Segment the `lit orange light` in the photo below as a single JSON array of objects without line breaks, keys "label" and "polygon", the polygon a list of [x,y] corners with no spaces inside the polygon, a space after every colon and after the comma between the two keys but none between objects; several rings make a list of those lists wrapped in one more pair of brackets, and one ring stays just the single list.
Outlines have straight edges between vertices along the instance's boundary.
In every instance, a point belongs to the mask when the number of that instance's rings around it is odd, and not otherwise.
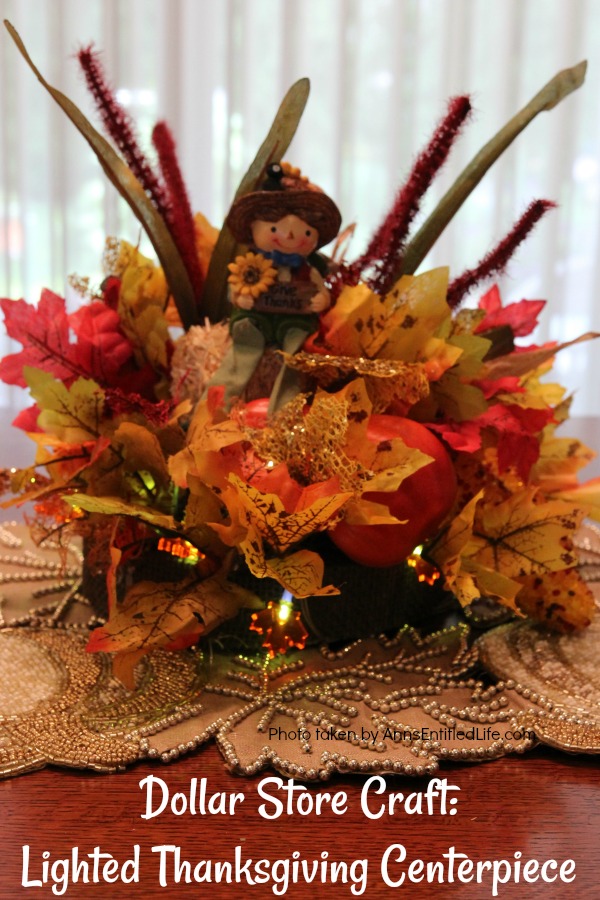
[{"label": "lit orange light", "polygon": [[406,560],[408,565],[415,570],[419,583],[426,583],[431,586],[440,578],[441,574],[439,570],[430,562],[424,559],[421,554],[423,549],[422,544],[414,549],[412,553]]},{"label": "lit orange light", "polygon": [[172,539],[164,537],[161,537],[158,542],[157,549],[160,551],[165,552],[182,560],[189,564],[195,564],[207,557],[189,542],[179,538]]}]

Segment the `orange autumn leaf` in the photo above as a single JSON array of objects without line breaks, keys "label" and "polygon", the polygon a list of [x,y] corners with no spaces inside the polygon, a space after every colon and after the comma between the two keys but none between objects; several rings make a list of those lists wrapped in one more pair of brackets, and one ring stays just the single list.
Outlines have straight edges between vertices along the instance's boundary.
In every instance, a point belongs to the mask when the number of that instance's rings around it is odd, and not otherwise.
[{"label": "orange autumn leaf", "polygon": [[513,610],[517,615],[522,613],[514,600],[522,587],[519,582],[509,578],[501,572],[482,566],[470,559],[463,558],[454,586],[455,594],[461,605],[466,606],[470,604],[481,597],[485,597]]}]

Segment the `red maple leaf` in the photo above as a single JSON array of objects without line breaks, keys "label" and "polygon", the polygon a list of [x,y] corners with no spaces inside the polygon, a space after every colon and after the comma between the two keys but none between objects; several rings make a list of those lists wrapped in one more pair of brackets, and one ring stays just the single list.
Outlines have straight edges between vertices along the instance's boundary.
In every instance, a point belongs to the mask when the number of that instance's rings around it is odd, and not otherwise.
[{"label": "red maple leaf", "polygon": [[498,286],[494,285],[479,301],[479,308],[486,311],[486,317],[477,327],[476,332],[480,333],[502,325],[509,325],[515,337],[521,337],[530,334],[538,324],[538,316],[546,304],[545,300],[522,300],[503,307]]},{"label": "red maple leaf", "polygon": [[23,350],[5,357],[0,363],[0,378],[7,383],[27,387],[23,375],[23,367],[29,366],[49,372],[62,381],[68,381],[78,376],[87,374],[78,365],[73,355],[73,349],[69,341],[69,323],[65,308],[65,299],[44,288],[37,306],[29,304],[23,299],[17,300],[1,299],[0,305],[4,313],[7,336],[23,344]]},{"label": "red maple leaf", "polygon": [[477,420],[481,427],[491,427],[496,430],[498,438],[497,446],[499,470],[502,472],[514,467],[523,481],[527,482],[531,468],[537,462],[540,452],[538,434],[554,418],[554,411],[550,409],[524,409],[515,405],[505,406],[500,403],[492,406],[482,415]]}]

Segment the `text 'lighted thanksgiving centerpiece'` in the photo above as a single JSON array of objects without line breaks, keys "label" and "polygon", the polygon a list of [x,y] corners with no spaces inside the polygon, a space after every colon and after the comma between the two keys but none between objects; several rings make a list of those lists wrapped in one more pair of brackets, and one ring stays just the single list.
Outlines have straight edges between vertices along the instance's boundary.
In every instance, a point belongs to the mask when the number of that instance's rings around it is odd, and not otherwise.
[{"label": "text 'lighted thanksgiving centerpiece'", "polygon": [[[255,609],[248,621],[272,654],[304,645],[307,635],[297,604],[310,598],[342,613],[353,586],[361,585],[362,632],[381,627],[370,615],[375,596],[386,588],[385,606],[402,611],[402,598],[386,573],[412,571],[422,609],[432,604],[434,581],[466,607],[481,597],[564,630],[585,627],[593,612],[593,598],[578,572],[572,539],[584,516],[600,517],[600,484],[578,484],[577,472],[593,455],[583,444],[554,433],[568,415],[569,401],[562,387],[542,380],[562,345],[515,345],[533,331],[544,302],[525,300],[504,307],[494,286],[470,309],[459,308],[468,291],[503,268],[520,243],[552,203],[534,201],[507,236],[473,269],[449,281],[446,267],[414,274],[437,237],[498,155],[539,111],[550,108],[583,81],[584,65],[558,74],[479,154],[415,235],[409,232],[419,204],[470,113],[468,97],[455,97],[362,256],[351,262],[344,258],[345,231],[328,256],[317,251],[338,236],[342,220],[333,200],[280,160],[298,124],[309,91],[306,79],[293,85],[242,184],[220,233],[190,209],[169,129],[159,122],[152,133],[159,168],[153,168],[139,149],[131,122],[108,88],[95,54],[83,49],[79,60],[117,154],[67,98],[37,75],[96,152],[107,174],[142,222],[160,259],[160,267],[124,241],[109,239],[104,259],[106,278],[97,289],[81,277],[71,279],[84,298],[79,311],[68,314],[62,297],[45,290],[37,305],[3,299],[7,331],[24,349],[1,361],[0,376],[8,383],[28,387],[35,404],[15,421],[38,444],[35,465],[9,473],[15,503],[34,501],[31,527],[37,539],[85,537],[87,570],[107,575],[108,619],[90,638],[89,649],[116,652],[116,671],[130,684],[135,661],[156,647],[183,648],[248,607]],[[9,28],[22,53],[34,68],[16,32]]]}]

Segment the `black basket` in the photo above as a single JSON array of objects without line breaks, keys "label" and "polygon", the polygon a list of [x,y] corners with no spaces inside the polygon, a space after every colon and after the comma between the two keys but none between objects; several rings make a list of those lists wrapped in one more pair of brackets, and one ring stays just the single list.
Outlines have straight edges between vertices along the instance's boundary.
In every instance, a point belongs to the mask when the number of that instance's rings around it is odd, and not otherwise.
[{"label": "black basket", "polygon": [[[319,553],[325,562],[324,583],[336,586],[341,591],[338,596],[316,596],[295,601],[312,641],[334,643],[386,633],[391,634],[405,624],[421,629],[432,630],[442,624],[456,600],[437,583],[432,586],[418,582],[414,570],[405,564],[384,568],[367,567],[351,561],[329,541],[326,535],[318,535],[305,543],[306,547]],[[155,549],[145,552],[138,560],[133,560],[119,576],[116,592],[121,599],[130,585],[143,580],[159,582],[176,581],[190,573],[189,566],[177,558]],[[242,559],[230,574],[230,579],[258,595],[265,602],[281,600],[283,589],[275,580],[255,578]],[[91,574],[84,562],[82,592],[90,601],[98,616],[107,617],[107,596],[105,574]],[[257,642],[256,635],[249,633],[251,611],[243,610],[237,617],[222,625],[217,636],[250,646]]]}]

